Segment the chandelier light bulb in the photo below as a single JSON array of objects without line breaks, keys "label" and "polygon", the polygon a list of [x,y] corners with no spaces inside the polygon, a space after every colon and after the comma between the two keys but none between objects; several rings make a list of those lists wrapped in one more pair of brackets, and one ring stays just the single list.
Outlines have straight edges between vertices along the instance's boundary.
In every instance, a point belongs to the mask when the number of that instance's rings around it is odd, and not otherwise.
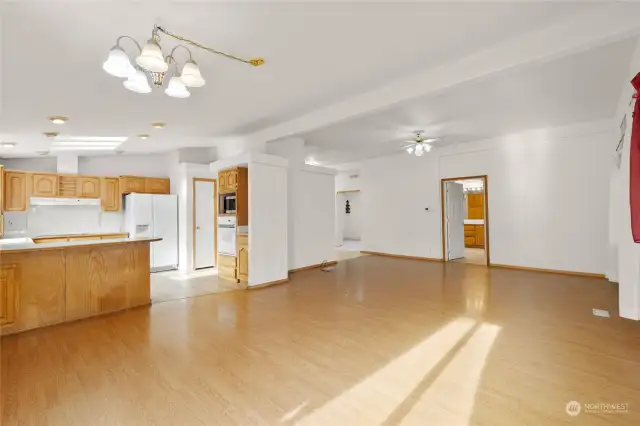
[{"label": "chandelier light bulb", "polygon": [[181,78],[175,76],[170,79],[169,84],[165,92],[168,96],[176,98],[187,98],[190,96],[190,92],[187,89]]},{"label": "chandelier light bulb", "polygon": [[416,155],[420,154],[420,156],[423,152],[423,148],[422,144],[418,144],[415,149],[415,151]]},{"label": "chandelier light bulb", "polygon": [[195,62],[190,60],[184,65],[181,76],[182,81],[186,86],[191,87],[202,87],[205,83],[205,81],[201,74],[199,68]]},{"label": "chandelier light bulb", "polygon": [[424,151],[426,152],[430,152],[432,148],[432,146],[428,144],[424,144]]},{"label": "chandelier light bulb", "polygon": [[124,87],[131,91],[143,94],[150,93],[152,89],[149,85],[147,78],[143,71],[137,70],[127,78],[123,83]]},{"label": "chandelier light bulb", "polygon": [[155,39],[151,38],[147,42],[143,48],[141,54],[136,59],[136,63],[142,68],[151,72],[166,72],[168,68],[168,64],[165,61],[160,47]]},{"label": "chandelier light bulb", "polygon": [[129,57],[120,46],[115,45],[110,51],[108,58],[103,64],[103,69],[108,73],[116,77],[123,78],[129,77],[135,70],[131,64]]},{"label": "chandelier light bulb", "polygon": [[407,147],[406,149],[407,153],[412,154],[413,154],[414,150],[414,148],[410,146],[411,147]]}]

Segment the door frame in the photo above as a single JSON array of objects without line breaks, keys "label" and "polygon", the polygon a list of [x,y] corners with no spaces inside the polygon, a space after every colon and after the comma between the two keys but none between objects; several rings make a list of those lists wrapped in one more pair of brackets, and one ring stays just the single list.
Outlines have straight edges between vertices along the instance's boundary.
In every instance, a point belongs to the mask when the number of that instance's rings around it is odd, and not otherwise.
[{"label": "door frame", "polygon": [[445,200],[445,182],[450,181],[473,179],[482,179],[484,187],[484,213],[485,252],[486,266],[491,267],[490,250],[489,216],[489,188],[488,175],[476,175],[474,176],[468,176],[448,178],[442,178],[440,183],[441,199],[441,226],[442,262],[447,262],[446,257],[446,245]]},{"label": "door frame", "polygon": [[193,248],[192,261],[192,269],[196,271],[196,252],[197,248],[196,241],[196,182],[200,181],[203,182],[212,182],[214,190],[213,193],[213,198],[214,202],[213,209],[214,242],[214,267],[218,267],[217,256],[218,247],[217,222],[217,212],[218,196],[217,179],[211,178],[198,178],[194,177],[192,180],[192,241]]}]

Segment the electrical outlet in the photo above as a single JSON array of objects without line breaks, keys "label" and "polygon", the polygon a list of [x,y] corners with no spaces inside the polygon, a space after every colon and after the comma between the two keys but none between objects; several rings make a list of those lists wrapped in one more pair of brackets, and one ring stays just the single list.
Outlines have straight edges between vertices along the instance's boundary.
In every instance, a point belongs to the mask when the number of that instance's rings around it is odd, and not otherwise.
[{"label": "electrical outlet", "polygon": [[593,310],[592,311],[594,316],[596,316],[608,318],[610,317],[610,313],[608,310],[593,308]]}]

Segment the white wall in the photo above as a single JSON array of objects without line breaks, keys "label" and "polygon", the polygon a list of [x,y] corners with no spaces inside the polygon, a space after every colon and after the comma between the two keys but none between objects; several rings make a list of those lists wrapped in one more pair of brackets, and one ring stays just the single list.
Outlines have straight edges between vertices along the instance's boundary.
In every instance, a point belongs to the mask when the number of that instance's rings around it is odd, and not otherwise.
[{"label": "white wall", "polygon": [[280,165],[249,161],[249,286],[287,279],[288,275],[288,251],[287,176],[287,163]]},{"label": "white wall", "polygon": [[361,188],[360,170],[351,170],[349,171],[342,171],[337,173],[335,177],[335,191],[349,191],[360,190]]},{"label": "white wall", "polygon": [[553,129],[538,130],[491,140],[436,149],[427,156],[419,158],[404,154],[364,162],[362,169],[362,194],[365,213],[363,243],[366,250],[441,259],[440,178],[458,177],[488,174],[489,192],[491,263],[603,274],[606,268],[607,224],[609,188],[611,121]]},{"label": "white wall", "polygon": [[613,165],[610,180],[611,193],[609,207],[609,233],[607,257],[608,261],[607,275],[610,280],[619,282],[619,314],[623,317],[636,320],[640,320],[640,245],[633,242],[630,224],[630,204],[629,200],[630,182],[630,143],[633,106],[632,97],[634,90],[629,81],[640,71],[640,42],[632,57],[628,76],[621,84],[623,88],[615,118],[612,124],[613,136],[608,142],[608,159],[613,163],[612,157],[617,146],[620,134],[619,125],[624,115],[627,114],[627,127],[620,170]]},{"label": "white wall", "polygon": [[2,164],[6,170],[38,171],[39,172],[56,173],[57,169],[57,165],[56,158],[52,157],[43,157],[41,158],[20,158],[0,159],[0,164]]},{"label": "white wall", "polygon": [[102,176],[115,176],[128,175],[158,177],[169,177],[172,164],[172,157],[168,154],[150,154],[148,155],[118,155],[108,156],[80,157],[78,164],[78,173],[82,174]]}]

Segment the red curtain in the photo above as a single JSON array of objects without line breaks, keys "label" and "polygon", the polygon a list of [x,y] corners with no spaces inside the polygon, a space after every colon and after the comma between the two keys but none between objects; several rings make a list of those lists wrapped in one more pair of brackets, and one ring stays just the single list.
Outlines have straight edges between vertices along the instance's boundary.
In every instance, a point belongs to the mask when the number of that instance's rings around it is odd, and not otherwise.
[{"label": "red curtain", "polygon": [[[632,235],[635,243],[640,243],[640,104],[636,99],[633,116],[630,151],[630,203],[631,221]],[[631,82],[637,93],[640,93],[640,73],[638,73]]]}]

